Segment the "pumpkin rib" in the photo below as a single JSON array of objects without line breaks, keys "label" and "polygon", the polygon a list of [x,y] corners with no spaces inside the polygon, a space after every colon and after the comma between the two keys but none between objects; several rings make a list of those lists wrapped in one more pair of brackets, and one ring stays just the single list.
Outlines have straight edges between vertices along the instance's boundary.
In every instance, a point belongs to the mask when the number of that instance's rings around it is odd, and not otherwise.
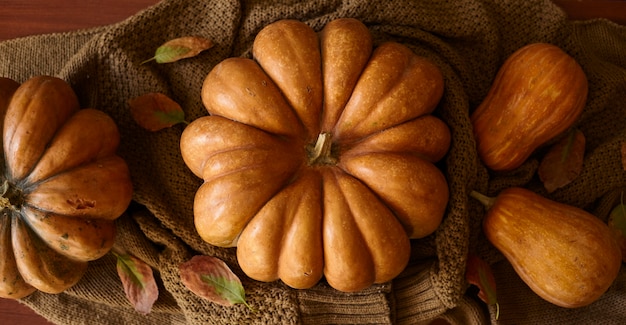
[{"label": "pumpkin rib", "polygon": [[[291,287],[305,289],[310,288],[317,284],[324,274],[324,264],[323,237],[322,233],[323,213],[321,205],[323,195],[322,193],[321,174],[318,178],[318,188],[316,192],[319,196],[316,200],[311,200],[313,207],[320,209],[313,212],[313,217],[306,217],[299,214],[292,218],[288,231],[285,232],[281,241],[283,247],[280,252],[278,260],[278,274],[280,279]],[[306,227],[311,226],[309,223],[317,224],[312,231]],[[298,206],[303,205],[302,201],[305,197],[301,195]],[[302,263],[302,258],[307,261]],[[300,256],[305,254],[305,258]],[[305,235],[301,235],[304,231]],[[298,223],[294,222],[296,219]]]},{"label": "pumpkin rib", "polygon": [[246,58],[229,58],[217,64],[206,77],[202,87],[201,98],[206,109],[209,114],[219,116],[248,125],[253,126],[270,133],[292,137],[302,132],[302,123],[288,103],[278,87],[257,62]]},{"label": "pumpkin rib", "polygon": [[203,178],[206,162],[217,154],[232,151],[253,148],[257,146],[268,147],[279,144],[279,138],[264,130],[219,116],[213,115],[209,115],[197,119],[187,127],[186,127],[181,136],[180,144],[181,154],[185,163],[197,177]]},{"label": "pumpkin rib", "polygon": [[451,135],[449,127],[440,119],[431,115],[423,115],[393,127],[369,135],[350,144],[342,144],[341,153],[337,156],[355,156],[378,152],[381,153],[406,153],[413,154],[432,163],[436,163],[442,159],[448,151],[451,144]]},{"label": "pumpkin rib", "polygon": [[[224,171],[220,173],[211,173],[210,177],[206,177],[204,180],[205,182],[209,182],[213,180],[229,176],[229,175],[243,172],[247,170],[256,169],[260,168],[267,165],[267,162],[260,162],[258,163],[245,165],[233,169],[229,167],[228,170]],[[218,152],[215,152],[207,157],[207,161],[211,159],[219,158],[220,155],[231,153],[235,153],[240,152],[245,149],[253,149],[255,146],[246,146],[244,147],[238,148],[231,150],[222,150]],[[208,168],[214,168],[209,164]],[[268,150],[264,150],[260,152],[266,151],[270,151]]]},{"label": "pumpkin rib", "polygon": [[124,160],[118,156],[110,156],[63,172],[40,182],[33,184],[23,190],[24,196],[24,205],[35,207],[41,210],[62,215],[80,216],[85,218],[106,219],[112,220],[118,218],[126,209],[132,199],[132,184],[126,181],[130,178],[128,168]]},{"label": "pumpkin rib", "polygon": [[330,132],[337,122],[352,94],[357,83],[360,78],[373,50],[373,39],[366,26],[358,20],[353,18],[340,18],[327,23],[320,33],[320,43],[322,63],[322,82],[324,93],[320,131],[325,132]]},{"label": "pumpkin rib", "polygon": [[75,260],[64,256],[58,253],[44,243],[25,223],[21,218],[12,218],[12,244],[16,256],[17,268],[26,282],[32,286],[43,292],[54,294],[62,292],[77,283],[86,271],[88,262]]},{"label": "pumpkin rib", "polygon": [[[258,211],[290,181],[294,178],[295,172],[282,174],[280,181],[276,181],[276,177],[269,177],[263,173],[250,175],[244,172],[254,172],[258,170],[247,169],[239,173],[229,173],[219,178],[215,178],[202,184],[196,193],[194,201],[194,220],[197,232],[207,242],[219,247],[235,247],[241,233]],[[225,195],[223,187],[233,190],[226,193],[235,193],[235,195]],[[245,187],[236,181],[246,179]],[[256,189],[262,189],[262,193],[250,192]],[[238,176],[234,179],[228,178]]]},{"label": "pumpkin rib", "polygon": [[[55,251],[65,256],[76,260],[87,261],[95,260],[105,255],[113,247],[116,231],[114,220],[98,219],[87,220],[70,216],[57,215],[28,206],[24,206],[21,212],[23,221],[27,223],[37,236]],[[83,235],[86,233],[90,234],[87,236]]]},{"label": "pumpkin rib", "polygon": [[[282,238],[282,230],[286,222],[284,214],[280,214],[278,217],[265,220],[270,216],[267,214],[261,214],[257,213],[244,227],[237,241],[237,250],[238,264],[249,277],[258,281],[271,282],[279,279],[278,272],[279,265],[276,252],[280,250],[279,246],[283,242],[277,238]],[[270,223],[274,226],[271,227],[263,226]],[[267,231],[263,228],[269,228]],[[262,207],[259,211],[263,211]],[[268,205],[271,200],[264,207]],[[263,242],[263,244],[258,243]]]},{"label": "pumpkin rib", "polygon": [[[374,283],[380,283],[388,281],[396,277],[408,263],[410,255],[410,242],[403,226],[387,204],[363,182],[353,177],[353,183],[360,195],[359,200],[363,201],[357,204],[357,198],[346,199],[349,208],[359,231],[365,242],[372,259],[375,278]],[[349,192],[344,186],[343,191],[344,196],[348,196]]]},{"label": "pumpkin rib", "polygon": [[[238,242],[237,256],[241,267],[251,278],[261,281],[272,281],[280,279],[291,287],[303,289],[309,288],[316,284],[323,275],[323,263],[318,262],[323,260],[321,232],[321,177],[318,172],[309,170],[296,179],[275,195],[259,210],[243,230]],[[311,182],[319,184],[317,191],[312,191]],[[314,219],[319,222],[318,226],[310,228]],[[318,245],[312,243],[317,236]],[[299,220],[298,227],[294,224],[294,220]]]},{"label": "pumpkin rib", "polygon": [[[0,77],[0,133],[0,139],[4,144],[4,116],[6,115],[6,111],[16,90],[19,88],[20,84],[13,80],[8,78]],[[0,165],[2,168],[2,172],[4,179],[10,179],[11,175],[6,168],[6,154],[4,148],[0,153]]]},{"label": "pumpkin rib", "polygon": [[[238,240],[239,235],[258,211],[287,184],[291,182],[298,174],[304,163],[295,158],[300,151],[289,150],[280,139],[262,130],[257,129],[265,139],[234,136],[235,140],[230,136],[227,144],[240,148],[241,143],[251,141],[261,150],[223,150],[222,141],[216,151],[220,153],[207,153],[207,157],[202,157],[204,169],[200,175],[204,182],[196,195],[208,195],[206,204],[199,203],[196,198],[194,205],[196,228],[207,229],[207,232],[199,231],[201,235],[206,241],[218,246],[234,246]],[[222,218],[233,219],[231,223],[236,223],[235,229],[227,229]],[[237,197],[224,196],[224,188],[232,188]],[[207,148],[213,141],[203,141],[202,145]],[[184,150],[194,152],[193,147]],[[263,187],[273,187],[269,191]],[[219,215],[209,211],[218,211]],[[206,217],[197,217],[198,213]],[[219,118],[215,121],[226,121]],[[224,231],[227,233],[217,234]],[[224,160],[230,162],[225,164]],[[237,123],[233,125],[243,125]]]},{"label": "pumpkin rib", "polygon": [[[308,139],[315,137],[320,131],[320,124],[319,117],[322,113],[323,95],[322,62],[318,36],[312,28],[299,20],[284,19],[263,28],[255,38],[252,49],[253,57],[281,92],[286,102],[302,124]],[[265,44],[269,44],[266,48]]]},{"label": "pumpkin rib", "polygon": [[0,278],[0,298],[18,299],[27,296],[37,290],[24,280],[17,268],[16,256],[14,254],[11,236],[11,229],[12,219],[16,217],[14,211],[7,212],[5,209],[0,217],[0,274],[2,275]]},{"label": "pumpkin rib", "polygon": [[437,167],[428,161],[412,155],[392,153],[370,153],[351,157],[344,155],[339,165],[345,172],[360,180],[381,197],[383,201],[387,203],[406,229],[409,238],[423,238],[434,232],[443,219],[449,197],[449,190],[445,176]]},{"label": "pumpkin rib", "polygon": [[[3,141],[8,179],[15,183],[25,178],[33,169],[41,157],[48,144],[61,125],[73,114],[79,110],[79,102],[71,87],[64,81],[54,77],[38,76],[27,80],[16,90],[6,111],[4,118]],[[36,118],[43,115],[49,118]]]},{"label": "pumpkin rib", "polygon": [[[258,146],[244,145],[241,147],[236,147],[231,150],[227,149],[219,150],[213,152],[207,156],[202,174],[202,177],[205,182],[209,182],[239,173],[243,173],[249,171],[265,169],[267,172],[272,174],[285,180],[284,184],[289,184],[291,179],[295,178],[303,164],[299,162],[285,150],[279,150],[280,147],[264,147]],[[224,167],[219,167],[217,163],[210,163],[216,160],[220,162],[223,158],[231,162],[228,164],[223,164]],[[278,164],[276,161],[276,157],[288,157],[282,159]],[[253,160],[254,162],[248,164],[248,160]]]},{"label": "pumpkin rib", "polygon": [[[196,157],[194,147],[199,146],[209,148],[213,150],[205,150],[196,164],[203,167],[199,177],[207,181],[221,174],[220,170],[231,171],[237,169],[240,164],[242,168],[252,164],[256,165],[258,161],[248,162],[253,154],[258,155],[259,160],[275,172],[279,171],[276,164],[282,164],[284,169],[296,171],[299,167],[299,156],[303,155],[304,147],[291,144],[278,136],[259,129],[248,127],[244,124],[234,122],[231,126],[229,122],[225,126],[213,131],[228,131],[229,136],[225,137],[221,136],[217,133],[207,137],[203,137],[202,141],[184,150],[184,157],[188,160]],[[224,156],[230,160],[228,164],[219,163]]]},{"label": "pumpkin rib", "polygon": [[121,159],[121,157],[112,155],[113,156],[109,156],[103,157],[97,160],[89,161],[79,165],[60,171],[60,172],[43,179],[38,180],[34,182],[27,182],[26,178],[16,183],[16,187],[19,187],[23,193],[28,194],[33,192],[36,188],[42,184],[53,180],[60,177],[66,177],[66,174],[70,174],[76,172],[77,170],[81,170],[98,163],[104,161],[111,159]]},{"label": "pumpkin rib", "polygon": [[[348,177],[344,173],[338,172],[337,168],[331,167],[330,170],[325,170],[324,174],[323,193],[324,203],[323,208],[323,226],[324,274],[327,281],[332,287],[345,292],[352,292],[360,290],[374,283],[375,279],[374,263],[368,246],[353,217],[343,192],[344,191],[339,182],[339,178]],[[354,269],[360,270],[355,275]]]},{"label": "pumpkin rib", "polygon": [[100,110],[86,108],[78,111],[74,114],[58,129],[40,158],[35,164],[33,169],[24,180],[24,185],[46,179],[51,176],[94,161],[100,158],[114,155],[119,144],[120,138],[118,129],[113,119]]},{"label": "pumpkin rib", "polygon": [[[443,75],[437,66],[429,60],[418,56],[405,46],[395,42],[389,42],[379,45],[373,52],[371,58],[360,77],[349,100],[343,110],[332,132],[340,143],[353,141],[368,135],[430,113],[435,109],[443,94]],[[381,81],[383,75],[387,77]]]}]

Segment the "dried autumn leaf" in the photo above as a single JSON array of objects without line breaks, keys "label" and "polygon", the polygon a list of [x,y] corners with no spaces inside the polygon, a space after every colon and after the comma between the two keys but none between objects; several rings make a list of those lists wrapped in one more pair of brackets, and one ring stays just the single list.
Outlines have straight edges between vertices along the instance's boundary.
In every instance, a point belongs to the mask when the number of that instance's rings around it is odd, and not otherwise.
[{"label": "dried autumn leaf", "polygon": [[623,202],[623,197],[621,203],[615,207],[614,207],[609,216],[608,225],[615,233],[621,248],[622,252],[622,258],[623,262],[626,262],[626,206]]},{"label": "dried autumn leaf", "polygon": [[479,257],[473,254],[468,254],[468,259],[466,267],[466,273],[465,275],[467,282],[478,287],[479,291],[478,296],[482,301],[489,305],[495,305],[498,311],[496,314],[496,318],[498,318],[499,309],[499,305],[497,301],[496,286],[495,278],[489,265]]},{"label": "dried autumn leaf", "polygon": [[117,271],[122,283],[126,296],[136,311],[145,315],[149,314],[154,303],[158,297],[158,288],[151,267],[140,259],[128,254],[116,254],[117,258]]},{"label": "dried autumn leaf", "polygon": [[144,61],[140,64],[143,64],[153,60],[159,63],[171,63],[179,60],[196,56],[201,52],[210,48],[214,45],[211,40],[202,37],[192,36],[185,36],[167,41],[156,49],[154,57]]},{"label": "dried autumn leaf", "polygon": [[193,257],[188,261],[179,266],[180,277],[184,285],[195,294],[200,297],[224,306],[232,306],[236,304],[243,304],[252,309],[245,299],[245,291],[240,280],[222,260],[209,256],[199,255]]},{"label": "dried autumn leaf", "polygon": [[161,93],[156,92],[142,95],[128,101],[132,117],[141,127],[151,131],[156,131],[170,127],[176,124],[183,123],[187,124],[184,112],[179,104],[174,101],[167,96]]},{"label": "dried autumn leaf", "polygon": [[572,130],[567,137],[562,139],[554,145],[543,158],[540,164],[538,171],[539,176],[547,191],[551,192],[572,182],[582,171],[585,151],[585,135],[579,130]]}]

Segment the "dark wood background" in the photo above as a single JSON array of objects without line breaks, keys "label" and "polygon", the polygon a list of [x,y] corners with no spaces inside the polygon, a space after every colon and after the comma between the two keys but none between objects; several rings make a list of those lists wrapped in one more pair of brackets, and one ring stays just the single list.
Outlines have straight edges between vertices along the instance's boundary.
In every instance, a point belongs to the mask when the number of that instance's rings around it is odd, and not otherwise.
[{"label": "dark wood background", "polygon": [[[0,41],[25,36],[56,32],[62,32],[110,24],[121,21],[134,14],[159,2],[158,0],[0,0]],[[626,1],[620,0],[552,0],[567,12],[571,19],[582,20],[597,18],[606,18],[626,26]],[[0,322],[4,324],[19,325],[36,325],[51,324],[18,301],[0,298]]]}]

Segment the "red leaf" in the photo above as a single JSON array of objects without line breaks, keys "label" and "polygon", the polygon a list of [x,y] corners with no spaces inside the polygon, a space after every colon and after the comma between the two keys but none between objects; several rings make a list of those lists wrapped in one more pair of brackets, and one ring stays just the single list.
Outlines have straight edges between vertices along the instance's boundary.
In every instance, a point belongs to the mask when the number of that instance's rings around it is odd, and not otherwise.
[{"label": "red leaf", "polygon": [[167,128],[179,123],[186,123],[184,113],[180,105],[162,93],[149,93],[132,99],[128,101],[133,119],[142,127],[151,131],[156,131]]},{"label": "red leaf", "polygon": [[466,279],[469,283],[478,287],[479,289],[478,297],[484,302],[490,305],[497,305],[496,285],[495,278],[489,265],[479,257],[473,254],[469,254],[466,269]]},{"label": "red leaf", "polygon": [[116,254],[117,258],[117,270],[123,286],[126,296],[136,311],[145,315],[149,314],[154,303],[158,297],[158,288],[151,267],[140,259],[128,254]]},{"label": "red leaf", "polygon": [[224,306],[232,306],[236,304],[243,304],[252,309],[247,303],[245,299],[245,292],[240,280],[223,261],[215,257],[199,255],[184,263],[179,266],[179,270],[182,282],[187,288],[195,294],[200,297]]},{"label": "red leaf", "polygon": [[543,158],[540,164],[538,171],[539,176],[545,187],[548,192],[552,192],[557,189],[569,184],[582,172],[585,149],[585,136],[580,130],[572,130],[569,135],[554,145]]}]

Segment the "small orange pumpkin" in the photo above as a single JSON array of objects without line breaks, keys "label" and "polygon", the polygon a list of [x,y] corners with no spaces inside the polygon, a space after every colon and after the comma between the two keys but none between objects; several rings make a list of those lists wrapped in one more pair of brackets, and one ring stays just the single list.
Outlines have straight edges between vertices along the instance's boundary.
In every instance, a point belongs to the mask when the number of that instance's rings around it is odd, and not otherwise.
[{"label": "small orange pumpkin", "polygon": [[550,200],[524,188],[513,187],[503,191],[495,198],[488,198],[475,191],[471,194],[487,206],[488,210],[483,221],[483,229],[487,238],[507,259],[524,282],[538,295],[547,301],[562,307],[571,308],[586,306],[600,298],[615,280],[621,266],[621,249],[609,227],[595,216],[579,208]]},{"label": "small orange pumpkin", "polygon": [[504,63],[498,72],[488,94],[480,105],[471,115],[478,154],[488,168],[498,171],[505,171],[517,168],[539,147],[562,133],[573,125],[580,116],[586,103],[588,91],[588,83],[585,73],[575,59],[556,46],[545,43],[534,43],[523,47],[512,54]]}]

